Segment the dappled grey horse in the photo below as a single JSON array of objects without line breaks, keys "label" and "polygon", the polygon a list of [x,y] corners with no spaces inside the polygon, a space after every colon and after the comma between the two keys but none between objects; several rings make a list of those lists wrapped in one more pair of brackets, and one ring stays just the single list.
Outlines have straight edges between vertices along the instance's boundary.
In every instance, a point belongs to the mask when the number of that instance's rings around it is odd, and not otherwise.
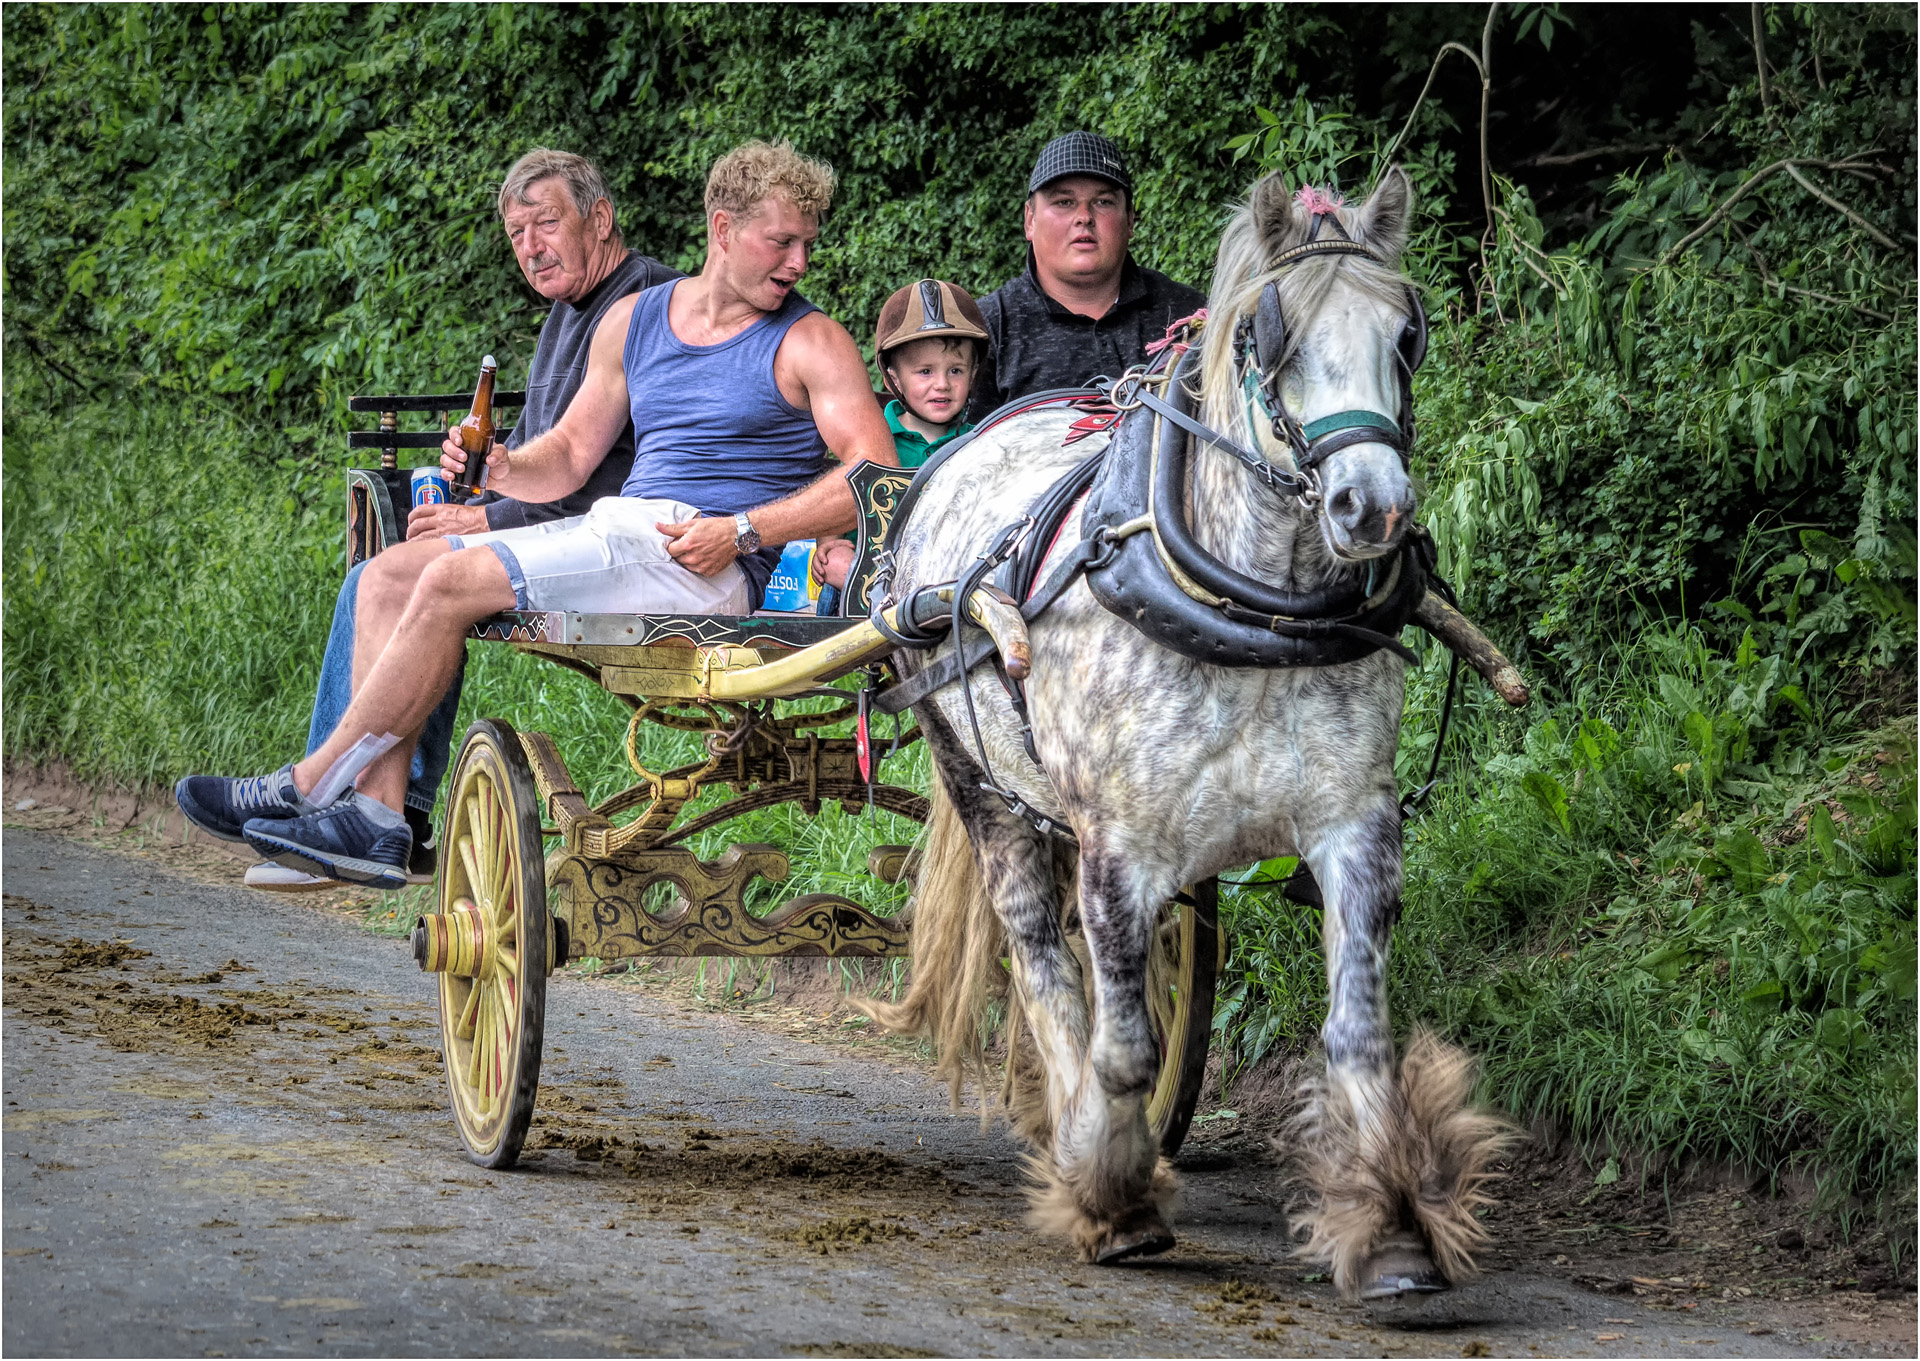
[{"label": "dappled grey horse", "polygon": [[[1172,649],[1101,603],[1082,575],[1031,622],[1030,743],[1005,681],[988,665],[970,671],[971,703],[950,683],[916,706],[940,779],[916,902],[914,987],[900,1007],[874,1009],[884,1021],[961,1047],[980,985],[1010,953],[1014,1003],[1031,1032],[1030,1095],[1011,1114],[1034,1148],[1035,1221],[1102,1263],[1167,1248],[1173,1178],[1149,1132],[1143,1102],[1161,1060],[1145,1003],[1157,913],[1184,886],[1270,856],[1303,856],[1322,890],[1328,991],[1324,1067],[1293,1126],[1303,1247],[1350,1296],[1439,1288],[1470,1274],[1486,1235],[1474,1212],[1504,1125],[1470,1108],[1471,1066],[1463,1054],[1418,1035],[1398,1057],[1387,1014],[1385,970],[1402,891],[1402,830],[1393,765],[1403,699],[1403,649],[1384,638],[1331,664],[1216,665]],[[1188,439],[1184,514],[1193,541],[1233,572],[1289,599],[1371,598],[1384,563],[1402,561],[1416,501],[1404,460],[1411,371],[1426,337],[1416,298],[1399,269],[1412,197],[1404,175],[1391,169],[1363,205],[1350,209],[1315,189],[1291,195],[1276,175],[1262,180],[1224,229],[1205,328],[1176,375],[1193,416],[1220,440]],[[1089,453],[1087,443],[1063,443],[1079,411],[1054,406],[998,421],[926,479],[912,516],[891,541],[894,597],[966,574],[988,544]],[[1038,571],[1043,580],[1086,538],[1088,509],[1072,510]],[[1067,929],[1077,916],[1091,961],[1091,999]],[[899,654],[909,678],[952,650]],[[1107,532],[1115,544],[1144,529],[1139,520]]]}]

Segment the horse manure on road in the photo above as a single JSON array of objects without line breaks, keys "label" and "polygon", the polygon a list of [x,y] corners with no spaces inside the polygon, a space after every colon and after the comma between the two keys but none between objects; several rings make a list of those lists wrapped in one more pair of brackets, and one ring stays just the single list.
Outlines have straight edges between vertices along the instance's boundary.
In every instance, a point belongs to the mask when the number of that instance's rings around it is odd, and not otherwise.
[{"label": "horse manure on road", "polygon": [[[203,985],[221,981],[223,970],[182,977],[148,966],[147,976],[138,980],[120,976],[133,971],[133,962],[151,958],[151,952],[120,941],[57,940],[33,933],[7,932],[4,939],[8,1001],[30,1017],[61,1030],[88,1030],[119,1052],[219,1048],[260,1033],[279,1033],[283,1024],[304,1020],[342,1034],[367,1027],[359,1016],[286,1003],[294,1000],[291,995],[227,989],[224,1000],[155,989],[144,984]],[[226,971],[251,971],[234,960]]]},{"label": "horse manure on road", "polygon": [[863,1215],[826,1220],[790,1231],[781,1236],[824,1255],[858,1246],[904,1238],[915,1239],[920,1235],[904,1225],[883,1220],[875,1221]]}]

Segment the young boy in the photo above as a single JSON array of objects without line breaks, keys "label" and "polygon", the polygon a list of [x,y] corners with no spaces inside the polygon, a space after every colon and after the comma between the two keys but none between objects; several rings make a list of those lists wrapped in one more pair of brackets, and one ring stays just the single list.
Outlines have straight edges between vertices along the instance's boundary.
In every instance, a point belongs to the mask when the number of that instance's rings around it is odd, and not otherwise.
[{"label": "young boy", "polygon": [[[988,336],[980,309],[968,292],[942,280],[925,279],[896,291],[884,305],[876,328],[875,351],[886,390],[894,396],[884,409],[902,468],[917,468],[946,443],[972,429],[962,418],[974,377],[986,355]],[[822,585],[819,613],[838,614],[838,596],[853,562],[854,545],[844,538],[821,541],[813,557],[812,574]]]}]

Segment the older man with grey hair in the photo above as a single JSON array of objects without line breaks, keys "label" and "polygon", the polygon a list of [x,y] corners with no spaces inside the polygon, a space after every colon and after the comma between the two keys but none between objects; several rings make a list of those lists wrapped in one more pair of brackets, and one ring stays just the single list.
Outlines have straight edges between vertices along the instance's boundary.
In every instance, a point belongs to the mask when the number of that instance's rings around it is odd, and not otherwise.
[{"label": "older man with grey hair", "polygon": [[[528,371],[526,403],[505,447],[513,449],[552,428],[576,393],[586,368],[589,341],[597,323],[613,303],[662,281],[683,277],[680,272],[625,246],[608,187],[592,160],[566,152],[537,147],[515,162],[499,192],[498,209],[518,265],[534,290],[554,303],[541,330]],[[631,467],[634,440],[629,426],[583,488],[555,502],[531,504],[489,495],[471,504],[422,507],[409,517],[408,538],[507,529],[583,514],[599,497],[617,495]]]},{"label": "older man with grey hair", "polygon": [[[517,263],[534,291],[553,302],[529,364],[525,405],[504,447],[514,449],[553,428],[581,386],[595,329],[613,303],[682,274],[624,245],[610,191],[599,168],[587,157],[538,147],[512,165],[498,195],[498,210]],[[552,502],[525,502],[488,493],[468,503],[415,507],[408,518],[408,539],[520,528],[584,514],[598,498],[617,496],[633,465],[634,437],[630,421],[582,488]],[[429,819],[448,760],[463,674],[462,670],[430,719],[415,749],[405,799],[407,817],[414,830],[411,880],[430,881],[434,865]],[[331,732],[352,699],[356,601],[363,562],[348,573],[339,593],[310,723],[309,752]],[[269,862],[249,868],[245,881],[251,887],[288,893],[330,887],[336,882]]]}]

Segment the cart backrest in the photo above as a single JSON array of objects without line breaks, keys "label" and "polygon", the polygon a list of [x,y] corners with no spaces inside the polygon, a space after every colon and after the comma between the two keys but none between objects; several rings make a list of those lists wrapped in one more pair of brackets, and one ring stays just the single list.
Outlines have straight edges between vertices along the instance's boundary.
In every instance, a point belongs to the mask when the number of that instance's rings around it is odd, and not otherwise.
[{"label": "cart backrest", "polygon": [[[438,462],[433,456],[410,456],[408,467],[400,467],[399,450],[438,450],[448,427],[462,419],[471,408],[471,393],[349,397],[349,412],[378,414],[377,429],[349,431],[348,444],[350,456],[366,450],[378,450],[378,467],[350,467],[348,475],[348,562],[351,567],[404,538],[406,517],[411,505],[410,468],[419,464]],[[525,391],[496,392],[493,401],[496,438],[503,441],[513,432],[501,419],[504,412],[518,410],[525,403]],[[402,413],[419,418],[431,413],[434,422],[421,430],[401,430]]]},{"label": "cart backrest", "polygon": [[[444,439],[447,428],[462,419],[471,407],[472,397],[468,392],[442,395],[354,396],[349,398],[349,412],[379,414],[379,428],[372,431],[352,431],[349,435],[349,450],[380,449],[380,466],[384,469],[396,469],[399,449],[437,449]],[[525,404],[525,391],[495,392],[493,404],[497,440],[505,441],[511,434],[511,427],[502,428],[501,415],[504,410],[516,410]],[[436,424],[428,429],[409,432],[398,429],[402,413],[435,413]]]}]

